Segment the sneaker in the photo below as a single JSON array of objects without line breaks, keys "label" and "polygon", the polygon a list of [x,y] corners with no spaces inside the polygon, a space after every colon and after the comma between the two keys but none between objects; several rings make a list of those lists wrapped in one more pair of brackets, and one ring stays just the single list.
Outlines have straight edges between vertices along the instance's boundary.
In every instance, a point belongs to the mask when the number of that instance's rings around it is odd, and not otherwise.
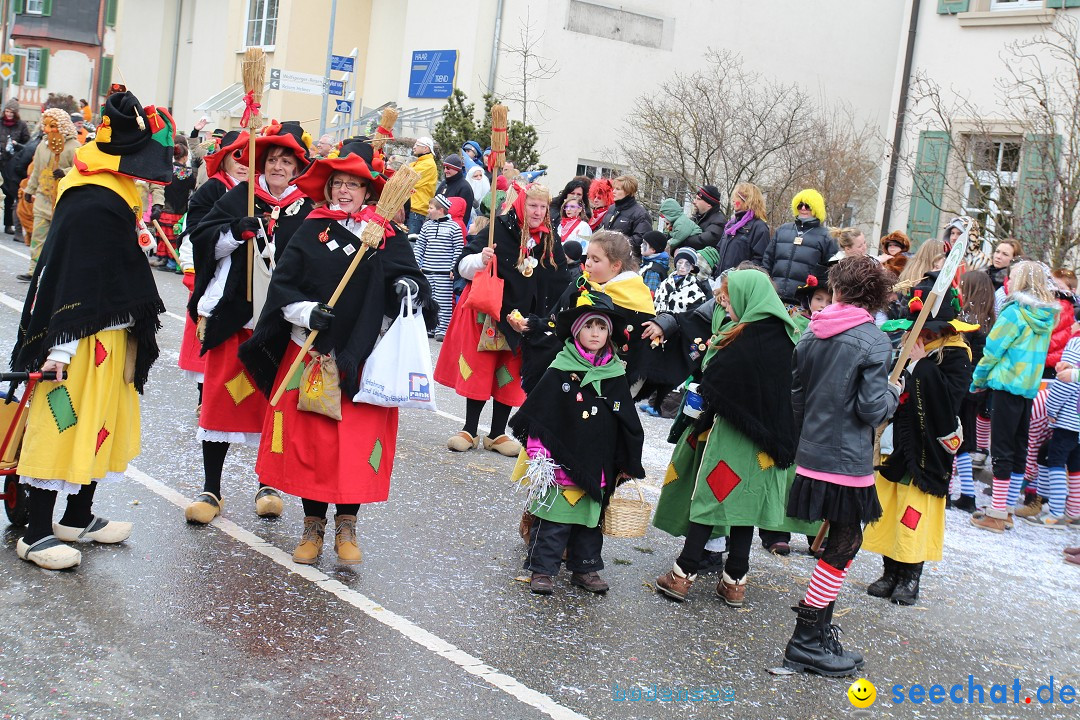
[{"label": "sneaker", "polygon": [[593,593],[603,593],[607,592],[609,588],[609,584],[600,577],[597,571],[592,571],[585,573],[572,573],[570,583]]},{"label": "sneaker", "polygon": [[1069,521],[1064,515],[1060,516],[1049,515],[1048,513],[1024,518],[1028,523],[1041,527],[1052,529],[1065,529],[1069,526]]},{"label": "sneaker", "polygon": [[970,521],[975,527],[997,533],[1004,533],[1006,528],[1005,519],[993,517],[985,513],[974,513]]},{"label": "sneaker", "polygon": [[746,576],[737,581],[732,579],[724,572],[716,588],[717,595],[730,607],[739,608],[743,607],[746,593]]},{"label": "sneaker", "polygon": [[222,512],[223,502],[219,496],[209,492],[202,492],[195,497],[185,510],[185,517],[188,523],[205,525],[209,523]]},{"label": "sneaker", "polygon": [[1019,517],[1028,518],[1039,515],[1043,509],[1043,500],[1037,495],[1030,495],[1022,506],[1017,506],[1014,510],[1014,514]]},{"label": "sneaker", "polygon": [[150,266],[156,268],[165,266],[166,262],[165,258],[158,256],[154,256],[149,258],[148,262]]},{"label": "sneaker", "polygon": [[530,589],[532,593],[540,595],[551,595],[553,592],[553,583],[552,576],[533,572],[531,576],[530,583]]},{"label": "sneaker", "polygon": [[21,282],[30,282],[32,279],[32,273],[22,273],[17,275],[16,274],[16,279]]},{"label": "sneaker", "polygon": [[[1004,530],[1013,530],[1014,526],[1014,519],[1012,513],[1008,513],[1007,517],[1004,520]],[[984,517],[986,514],[986,510],[977,510],[972,513],[972,518],[976,519]]]},{"label": "sneaker", "polygon": [[479,437],[475,437],[464,430],[449,438],[447,445],[448,449],[455,452],[464,452],[478,448],[481,441]]},{"label": "sneaker", "polygon": [[962,495],[953,502],[952,506],[957,509],[961,510],[970,514],[976,511],[976,502],[974,496]]},{"label": "sneaker", "polygon": [[666,596],[677,601],[681,602],[685,600],[697,576],[696,574],[691,575],[687,575],[680,569],[676,563],[671,571],[657,578],[655,586],[657,591]]},{"label": "sneaker", "polygon": [[277,490],[268,486],[262,486],[258,490],[255,496],[255,511],[258,517],[265,518],[279,518],[283,511],[283,500]]},{"label": "sneaker", "polygon": [[128,538],[132,532],[133,524],[129,522],[114,521],[94,516],[85,528],[65,526],[58,523],[53,523],[53,533],[56,538],[65,542],[96,542],[104,544],[114,544],[122,542]]},{"label": "sneaker", "polygon": [[483,438],[483,445],[485,450],[496,452],[507,457],[517,457],[521,450],[521,446],[518,441],[507,435],[503,434],[494,439],[488,436]]},{"label": "sneaker", "polygon": [[654,407],[647,403],[643,403],[637,407],[640,411],[652,417],[660,417],[661,413]]},{"label": "sneaker", "polygon": [[434,336],[435,341],[440,343],[444,342],[445,338],[445,333],[436,333]]},{"label": "sneaker", "polygon": [[29,545],[21,538],[17,541],[16,548],[17,556],[21,559],[35,564],[44,569],[51,570],[59,570],[71,568],[80,565],[82,552],[65,544],[57,538],[50,535]]}]

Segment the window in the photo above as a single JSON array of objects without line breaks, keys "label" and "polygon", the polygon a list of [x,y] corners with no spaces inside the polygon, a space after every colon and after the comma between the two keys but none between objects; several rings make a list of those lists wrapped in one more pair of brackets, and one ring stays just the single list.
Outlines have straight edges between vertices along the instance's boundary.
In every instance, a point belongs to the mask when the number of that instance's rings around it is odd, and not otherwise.
[{"label": "window", "polygon": [[987,236],[996,239],[1008,237],[1014,234],[1013,221],[1019,178],[1022,138],[1018,136],[988,138],[968,138],[969,151],[966,161],[966,181],[963,193],[964,212],[977,220]]},{"label": "window", "polygon": [[248,17],[245,40],[245,46],[252,47],[269,47],[275,45],[278,10],[278,0],[249,0]]},{"label": "window", "polygon": [[660,203],[667,198],[673,198],[683,204],[690,196],[690,186],[680,177],[669,175],[659,175],[652,179],[638,177],[640,185],[637,195],[642,202],[651,208],[659,208]]},{"label": "window", "polygon": [[1042,9],[1044,6],[1044,0],[990,0],[990,11],[1009,11],[1013,10]]},{"label": "window", "polygon": [[610,179],[621,175],[622,171],[616,167],[603,165],[598,163],[594,164],[587,161],[579,161],[576,170],[576,175],[581,176],[588,177],[592,179],[599,178],[606,178]]},{"label": "window", "polygon": [[26,0],[26,6],[25,4],[26,13],[31,14],[37,14],[39,15],[44,14],[44,9],[45,0]]},{"label": "window", "polygon": [[26,72],[23,85],[33,87],[41,87],[45,85],[46,77],[45,78],[48,55],[48,50],[41,48],[32,48],[28,50],[26,62]]}]

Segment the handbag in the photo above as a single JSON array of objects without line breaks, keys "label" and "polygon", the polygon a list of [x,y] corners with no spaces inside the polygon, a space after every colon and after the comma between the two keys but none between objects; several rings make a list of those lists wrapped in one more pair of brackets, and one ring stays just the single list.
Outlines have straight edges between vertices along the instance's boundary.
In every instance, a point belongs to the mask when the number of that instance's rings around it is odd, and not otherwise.
[{"label": "handbag", "polygon": [[491,352],[498,351],[509,350],[510,348],[505,336],[498,328],[495,321],[490,315],[484,314],[480,314],[477,319],[482,319],[482,324],[481,333],[477,348],[478,352],[491,351]]},{"label": "handbag", "polygon": [[302,372],[297,406],[298,410],[320,414],[338,421],[342,419],[341,404],[340,378],[336,362],[331,355],[322,355],[312,352],[311,357]]},{"label": "handbag", "polygon": [[500,320],[503,298],[504,280],[496,274],[497,258],[493,256],[491,261],[488,265],[477,272],[472,281],[469,295],[464,304],[465,308],[491,316],[496,321]]},{"label": "handbag", "polygon": [[365,362],[360,376],[360,389],[353,398],[353,402],[360,402],[378,406],[414,408],[437,411],[432,386],[432,364],[424,320],[413,308],[413,297],[410,292],[402,302],[399,314],[385,334],[379,340]]}]

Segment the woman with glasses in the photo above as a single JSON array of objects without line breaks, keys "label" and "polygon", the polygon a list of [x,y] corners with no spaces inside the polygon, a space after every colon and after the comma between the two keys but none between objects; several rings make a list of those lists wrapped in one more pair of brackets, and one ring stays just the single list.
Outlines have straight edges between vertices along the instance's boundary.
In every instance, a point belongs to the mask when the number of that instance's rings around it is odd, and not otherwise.
[{"label": "woman with glasses", "polygon": [[560,213],[560,220],[558,228],[560,240],[564,244],[572,240],[581,244],[584,251],[592,234],[592,230],[589,225],[586,208],[586,200],[573,195],[563,202]]}]

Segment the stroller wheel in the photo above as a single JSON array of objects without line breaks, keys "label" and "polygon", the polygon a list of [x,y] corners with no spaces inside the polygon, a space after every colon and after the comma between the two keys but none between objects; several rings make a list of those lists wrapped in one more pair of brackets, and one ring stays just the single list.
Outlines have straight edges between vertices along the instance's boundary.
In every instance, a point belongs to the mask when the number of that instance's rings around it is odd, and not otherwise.
[{"label": "stroller wheel", "polygon": [[9,475],[4,480],[4,491],[5,497],[4,508],[10,524],[17,526],[24,526],[29,520],[29,498],[27,486],[21,484],[17,475]]}]

